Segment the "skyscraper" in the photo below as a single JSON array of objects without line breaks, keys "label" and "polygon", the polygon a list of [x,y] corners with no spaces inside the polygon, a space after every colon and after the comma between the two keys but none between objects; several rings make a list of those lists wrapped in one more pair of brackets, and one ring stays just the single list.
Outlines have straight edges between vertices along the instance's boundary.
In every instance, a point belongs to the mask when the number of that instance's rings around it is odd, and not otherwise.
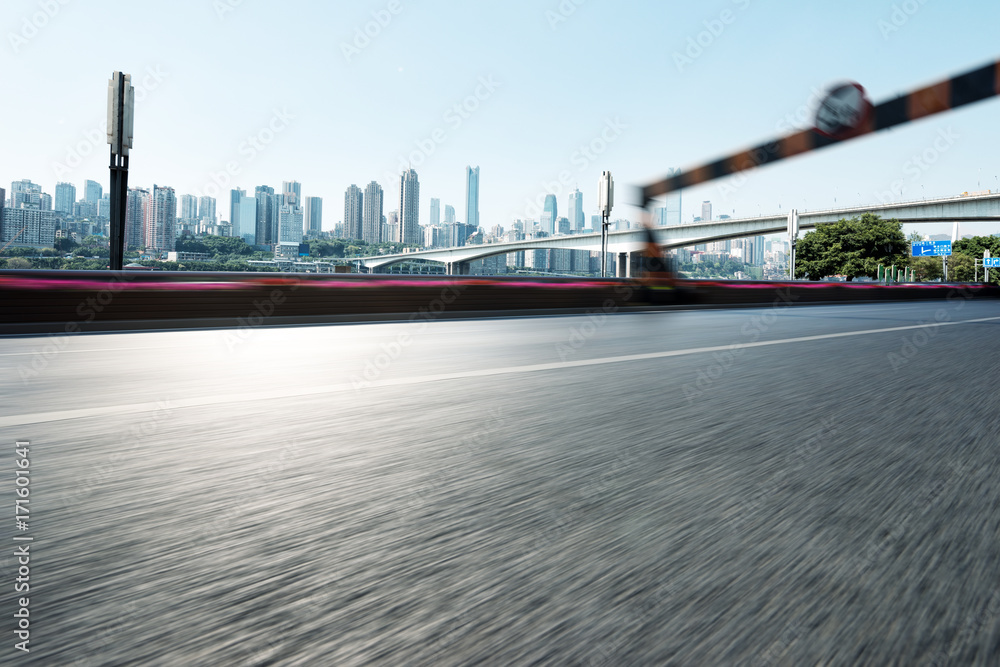
[{"label": "skyscraper", "polygon": [[234,226],[233,235],[241,237],[249,245],[255,245],[256,224],[257,212],[257,200],[256,196],[250,196],[244,193],[241,197],[239,208],[239,213],[240,227],[238,233]]},{"label": "skyscraper", "polygon": [[194,221],[198,219],[198,199],[193,195],[181,195],[179,204],[180,206],[180,213],[179,218],[186,221]]},{"label": "skyscraper", "polygon": [[212,224],[216,224],[216,200],[214,197],[202,196],[199,201],[197,220],[209,220]]},{"label": "skyscraper", "polygon": [[364,193],[362,229],[362,240],[368,243],[377,244],[382,242],[381,234],[383,221],[383,189],[375,180],[367,185]]},{"label": "skyscraper", "polygon": [[450,205],[445,206],[444,220],[444,224],[455,224],[456,220],[456,213],[454,207]]},{"label": "skyscraper", "polygon": [[557,200],[554,194],[546,194],[541,221],[541,230],[550,235],[555,234],[555,226],[557,219]]},{"label": "skyscraper", "polygon": [[54,210],[71,216],[73,212],[73,205],[76,200],[76,187],[70,183],[61,182],[56,184],[55,193]]},{"label": "skyscraper", "polygon": [[11,187],[11,208],[17,209],[23,206],[29,208],[39,208],[40,204],[41,186],[33,183],[28,178],[21,181],[13,181]]},{"label": "skyscraper", "polygon": [[480,174],[480,168],[468,166],[466,173],[467,178],[466,197],[466,219],[464,222],[471,228],[473,232],[478,229],[480,223],[479,216],[479,196]]},{"label": "skyscraper", "polygon": [[585,225],[585,218],[583,210],[583,196],[577,187],[569,196],[568,218],[570,222],[571,230],[577,232],[583,229]]},{"label": "skyscraper", "polygon": [[712,220],[712,205],[710,201],[703,201],[702,206],[702,212],[701,216],[702,220],[706,222]]},{"label": "skyscraper", "polygon": [[145,217],[145,247],[158,252],[173,251],[175,247],[175,227],[177,204],[175,192],[173,188],[158,186],[154,185],[152,193],[148,200],[147,211]]},{"label": "skyscraper", "polygon": [[143,249],[145,241],[144,232],[146,225],[146,215],[149,209],[149,200],[150,194],[148,190],[139,188],[128,188],[125,216],[124,244],[126,249]]},{"label": "skyscraper", "polygon": [[52,211],[52,196],[44,192],[39,195],[39,206],[40,210],[45,211]]},{"label": "skyscraper", "polygon": [[100,183],[90,180],[85,180],[85,200],[89,203],[98,205],[103,196],[103,189]]},{"label": "skyscraper", "polygon": [[[278,237],[277,241],[280,243],[301,243],[303,236],[303,215],[302,208],[294,204],[286,203],[280,206],[278,213]],[[294,199],[295,195],[293,193],[289,199]]]},{"label": "skyscraper", "polygon": [[255,239],[255,245],[272,245],[278,242],[276,230],[278,212],[276,208],[276,196],[273,188],[268,186],[256,186],[255,191],[256,206]]},{"label": "skyscraper", "polygon": [[419,184],[417,174],[412,168],[401,174],[400,183],[399,218],[399,237],[393,240],[406,244],[420,245],[422,241],[422,236],[419,224]]},{"label": "skyscraper", "polygon": [[343,226],[343,236],[347,239],[362,239],[363,235],[363,211],[364,195],[360,188],[356,185],[352,184],[347,190],[345,194],[345,204]]},{"label": "skyscraper", "polygon": [[311,232],[317,233],[322,231],[322,197],[305,197],[305,213],[304,224],[306,229]]},{"label": "skyscraper", "polygon": [[441,211],[440,206],[440,199],[436,198],[430,198],[430,205],[429,226],[435,227],[440,225],[440,215]]},{"label": "skyscraper", "polygon": [[294,181],[289,182],[283,182],[282,190],[282,194],[285,198],[283,203],[298,206],[302,206],[301,183]]},{"label": "skyscraper", "polygon": [[229,219],[232,227],[232,237],[242,238],[240,209],[242,200],[246,194],[245,190],[237,188],[231,190],[230,203],[230,215]]}]

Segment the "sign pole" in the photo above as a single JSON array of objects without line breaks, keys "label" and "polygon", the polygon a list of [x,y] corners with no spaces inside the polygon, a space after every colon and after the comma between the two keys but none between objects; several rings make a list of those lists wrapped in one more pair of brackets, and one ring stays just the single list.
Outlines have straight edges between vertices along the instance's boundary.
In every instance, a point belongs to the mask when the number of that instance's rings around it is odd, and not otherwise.
[{"label": "sign pole", "polygon": [[989,269],[988,264],[985,260],[991,257],[991,253],[989,249],[985,249],[984,252],[984,282],[989,284]]},{"label": "sign pole", "polygon": [[614,187],[612,175],[609,171],[603,171],[600,179],[599,186],[599,207],[601,212],[602,220],[601,253],[601,274],[602,278],[607,278],[607,262],[609,222],[610,214],[613,207],[614,191]]},{"label": "sign pole", "polygon": [[108,142],[111,146],[110,166],[111,184],[109,198],[111,206],[110,217],[110,259],[109,268],[113,271],[123,271],[125,244],[125,231],[128,185],[129,151],[132,147],[133,131],[134,90],[131,84],[131,76],[115,71],[108,87]]}]

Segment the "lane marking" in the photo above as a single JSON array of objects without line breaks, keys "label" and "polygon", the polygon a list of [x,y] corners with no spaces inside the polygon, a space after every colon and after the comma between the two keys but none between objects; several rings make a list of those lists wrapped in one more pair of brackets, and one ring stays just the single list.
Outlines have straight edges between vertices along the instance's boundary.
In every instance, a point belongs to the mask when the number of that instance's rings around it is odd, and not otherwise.
[{"label": "lane marking", "polygon": [[570,361],[465,371],[365,382],[358,386],[351,382],[317,386],[312,388],[278,389],[220,396],[210,396],[164,401],[57,411],[0,417],[0,428],[83,418],[127,415],[162,410],[166,402],[170,410],[267,400],[283,399],[355,391],[367,391],[380,388],[416,385],[442,381],[510,375],[661,359],[742,349],[827,340],[914,330],[1000,321],[1000,316],[950,322],[929,323],[867,330],[821,334],[774,340],[713,346]]}]

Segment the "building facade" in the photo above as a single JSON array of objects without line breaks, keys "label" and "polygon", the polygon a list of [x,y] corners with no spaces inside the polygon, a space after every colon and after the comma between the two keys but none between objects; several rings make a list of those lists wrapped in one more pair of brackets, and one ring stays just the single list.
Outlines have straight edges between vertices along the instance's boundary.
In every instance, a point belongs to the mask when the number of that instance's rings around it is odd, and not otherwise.
[{"label": "building facade", "polygon": [[467,179],[466,190],[466,218],[463,223],[477,230],[480,224],[479,213],[480,171],[479,166],[474,167],[468,166],[466,172]]},{"label": "building facade", "polygon": [[364,194],[360,188],[356,185],[352,184],[347,190],[345,194],[345,204],[343,226],[343,237],[347,239],[362,239],[363,235],[364,203]]},{"label": "building facade", "polygon": [[382,226],[384,222],[383,205],[383,189],[376,181],[372,181],[366,187],[364,194],[362,228],[362,238],[366,243],[377,244],[382,243]]},{"label": "building facade", "polygon": [[417,174],[412,168],[402,173],[400,180],[399,222],[399,236],[394,240],[404,244],[415,245],[420,245],[422,241],[419,222],[419,183]]}]

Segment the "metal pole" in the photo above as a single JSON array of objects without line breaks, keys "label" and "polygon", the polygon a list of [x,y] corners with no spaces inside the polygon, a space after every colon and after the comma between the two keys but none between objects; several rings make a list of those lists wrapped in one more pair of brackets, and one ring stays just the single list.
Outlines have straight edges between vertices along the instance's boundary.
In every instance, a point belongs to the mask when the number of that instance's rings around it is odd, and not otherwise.
[{"label": "metal pole", "polygon": [[948,264],[946,255],[942,255],[943,267],[944,278],[944,282],[948,282]]},{"label": "metal pole", "polygon": [[601,246],[602,278],[607,278],[607,263],[608,241],[608,216],[606,213],[602,213],[602,229]]},{"label": "metal pole", "polygon": [[109,266],[112,271],[123,271],[124,247],[124,219],[127,202],[127,179],[128,157],[123,155],[124,133],[124,113],[126,92],[125,87],[126,81],[123,73],[118,78],[118,104],[115,110],[119,131],[117,145],[111,148],[111,192],[109,197],[112,209],[110,219],[110,261]]}]

